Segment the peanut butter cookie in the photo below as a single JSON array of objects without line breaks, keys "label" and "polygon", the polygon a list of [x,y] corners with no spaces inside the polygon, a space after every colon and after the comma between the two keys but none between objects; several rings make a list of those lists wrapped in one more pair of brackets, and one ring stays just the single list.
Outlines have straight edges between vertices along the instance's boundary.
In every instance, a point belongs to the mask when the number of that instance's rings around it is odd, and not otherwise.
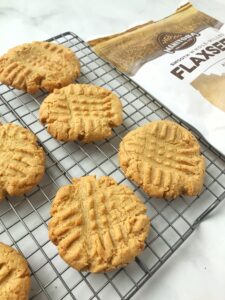
[{"label": "peanut butter cookie", "polygon": [[122,141],[119,148],[119,158],[121,167],[127,177],[133,180],[142,187],[147,194],[152,197],[157,197],[174,198],[181,194],[193,196],[199,193],[202,189],[205,170],[204,158],[200,153],[200,147],[195,137],[187,130],[178,124],[174,122],[164,120],[152,122],[144,126],[138,128],[132,131],[125,136]]},{"label": "peanut butter cookie", "polygon": [[36,139],[35,135],[28,130],[20,126],[13,124],[0,125],[0,200],[2,200],[6,194],[13,195],[20,195],[32,189],[41,179],[44,173],[45,168],[44,164],[45,160],[43,149],[37,145]]},{"label": "peanut butter cookie", "polygon": [[30,287],[30,272],[26,260],[15,250],[7,245],[0,243],[0,296],[1,300],[28,300],[29,293]]},{"label": "peanut butter cookie", "polygon": [[34,42],[21,45],[11,49],[4,55],[0,59],[0,81],[5,84],[21,90],[23,90],[29,93],[36,93],[41,88],[51,92],[55,88],[59,88],[67,85],[74,81],[80,75],[80,64],[74,53],[69,49],[61,45],[47,42]]},{"label": "peanut butter cookie", "polygon": [[39,115],[40,121],[47,125],[48,132],[55,138],[62,141],[68,141],[81,140],[85,142],[90,142],[100,140],[111,136],[112,132],[112,127],[119,126],[122,122],[122,106],[120,101],[117,96],[110,91],[104,88],[88,84],[72,84],[68,86],[60,89],[57,89],[44,100],[40,108]]},{"label": "peanut butter cookie", "polygon": [[144,249],[144,242],[148,235],[150,223],[146,213],[146,207],[127,186],[119,185],[110,177],[101,177],[97,180],[94,176],[86,176],[79,179],[73,179],[73,184],[60,188],[52,204],[51,212],[52,218],[49,224],[49,236],[52,242],[57,245],[60,256],[71,266],[79,270],[87,270],[91,272],[99,272],[108,271],[126,265]]}]

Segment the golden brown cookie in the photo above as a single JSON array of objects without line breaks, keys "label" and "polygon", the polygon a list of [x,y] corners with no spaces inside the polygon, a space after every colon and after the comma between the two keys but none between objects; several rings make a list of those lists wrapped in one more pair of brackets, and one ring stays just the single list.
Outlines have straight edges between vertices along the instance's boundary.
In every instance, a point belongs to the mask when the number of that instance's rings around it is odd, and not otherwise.
[{"label": "golden brown cookie", "polygon": [[30,272],[26,260],[15,250],[7,245],[0,243],[0,300],[28,300],[29,293],[30,287]]},{"label": "golden brown cookie", "polygon": [[45,167],[45,161],[44,152],[42,148],[38,146],[35,135],[28,130],[20,126],[13,124],[0,125],[0,200],[2,200],[6,194],[13,195],[20,195],[32,189],[41,179],[44,173]]},{"label": "golden brown cookie", "polygon": [[119,126],[122,122],[122,106],[120,101],[117,96],[110,91],[104,88],[88,84],[70,84],[69,86],[59,89],[57,89],[45,99],[40,108],[39,115],[40,121],[47,125],[48,132],[55,138],[62,141],[68,141],[81,140],[85,142],[97,141],[111,136],[112,132],[112,127]]},{"label": "golden brown cookie", "polygon": [[196,195],[201,191],[203,184],[205,168],[204,158],[200,153],[200,147],[195,137],[187,130],[178,124],[174,122],[163,120],[165,121],[155,121],[132,131],[125,136],[120,144],[119,151],[119,158],[121,167],[127,177],[133,180],[142,187],[147,194],[152,197],[157,197],[174,198],[181,194],[192,196]]},{"label": "golden brown cookie", "polygon": [[111,178],[103,176],[97,180],[94,176],[86,176],[79,179],[73,179],[73,184],[60,188],[52,204],[51,212],[52,218],[49,224],[49,237],[54,244],[57,245],[60,256],[71,266],[79,270],[87,270],[91,272],[99,272],[108,271],[126,265],[138,255],[144,247],[144,242],[148,235],[150,224],[149,219],[146,214],[146,207],[127,186],[119,185]]},{"label": "golden brown cookie", "polygon": [[61,45],[47,42],[34,42],[30,43],[26,43],[11,49],[4,55],[0,59],[0,81],[5,84],[25,91],[29,93],[36,93],[41,88],[52,92],[54,88],[60,88],[69,84],[75,80],[80,75],[80,64],[74,53],[69,49]]}]

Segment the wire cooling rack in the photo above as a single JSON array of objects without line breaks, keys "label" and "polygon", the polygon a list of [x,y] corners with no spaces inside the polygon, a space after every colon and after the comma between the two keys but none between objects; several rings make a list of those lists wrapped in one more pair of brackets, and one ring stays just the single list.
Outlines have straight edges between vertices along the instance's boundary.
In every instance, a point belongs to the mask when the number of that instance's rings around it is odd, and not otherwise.
[{"label": "wire cooling rack", "polygon": [[[90,48],[75,34],[67,32],[49,40],[64,45],[72,49],[80,59],[81,65],[81,75],[78,81],[84,83],[92,83],[113,90],[120,98],[123,104],[124,120],[123,124],[114,130],[113,136],[109,139],[90,144],[85,144],[77,142],[63,143],[57,141],[52,138],[38,120],[39,105],[47,94],[41,90],[35,97],[3,85],[0,86],[0,104],[1,122],[9,122],[18,123],[35,133],[46,153],[46,173],[41,183],[30,192],[21,197],[11,197],[0,203],[0,240],[14,247],[22,253],[30,265],[32,283],[30,297],[32,299],[106,299],[130,299],[135,293],[163,264],[190,235],[202,219],[225,198],[225,158],[216,151],[202,138],[196,133],[206,160],[206,174],[204,188],[201,194],[196,197],[180,197],[171,202],[147,197],[142,190],[125,178],[118,164],[118,146],[122,138],[131,130],[150,121],[161,119],[171,119],[187,127],[184,123],[165,108],[155,99],[148,94],[131,80],[94,54]],[[56,247],[49,241],[47,226],[50,216],[49,212],[51,203],[59,187],[69,183],[72,177],[80,177],[91,173],[98,175],[110,175],[119,182],[130,186],[147,205],[152,227],[145,249],[135,260],[126,267],[115,271],[103,274],[93,274],[86,272],[81,273],[71,268],[59,257]]]}]

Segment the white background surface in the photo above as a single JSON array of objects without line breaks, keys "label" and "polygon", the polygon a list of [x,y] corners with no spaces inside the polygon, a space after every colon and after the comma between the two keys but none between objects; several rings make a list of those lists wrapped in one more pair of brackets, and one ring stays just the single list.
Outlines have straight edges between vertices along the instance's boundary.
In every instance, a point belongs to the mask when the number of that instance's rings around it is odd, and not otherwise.
[{"label": "white background surface", "polygon": [[[145,0],[107,0],[52,0],[48,1],[0,0],[0,53],[4,53],[8,48],[23,42],[41,40],[66,31],[73,31],[85,40],[90,39],[124,30],[137,24],[163,17],[175,10],[180,1],[174,0],[149,1]],[[178,299],[187,300],[225,300],[225,201],[204,221],[188,240],[136,295],[133,299],[174,300]],[[215,1],[193,1],[198,4],[196,6],[225,22],[225,0]]]}]

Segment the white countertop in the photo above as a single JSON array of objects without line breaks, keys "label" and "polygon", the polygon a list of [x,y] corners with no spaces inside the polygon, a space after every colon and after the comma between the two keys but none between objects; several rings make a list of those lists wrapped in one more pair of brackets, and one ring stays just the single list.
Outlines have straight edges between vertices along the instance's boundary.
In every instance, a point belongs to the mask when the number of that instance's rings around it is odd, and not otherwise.
[{"label": "white countertop", "polygon": [[[47,1],[3,0],[0,3],[0,53],[4,53],[8,48],[27,41],[42,40],[66,31],[72,31],[85,40],[92,39],[104,35],[124,30],[134,25],[165,16],[174,10],[180,2],[176,0],[166,1],[132,0],[128,1],[114,0],[105,1],[101,0],[51,0]],[[134,299],[174,300],[178,299],[187,300],[225,300],[225,294],[225,200],[215,211],[211,213],[184,244],[138,293],[134,297]],[[225,1],[196,0],[198,7],[225,22]]]}]

